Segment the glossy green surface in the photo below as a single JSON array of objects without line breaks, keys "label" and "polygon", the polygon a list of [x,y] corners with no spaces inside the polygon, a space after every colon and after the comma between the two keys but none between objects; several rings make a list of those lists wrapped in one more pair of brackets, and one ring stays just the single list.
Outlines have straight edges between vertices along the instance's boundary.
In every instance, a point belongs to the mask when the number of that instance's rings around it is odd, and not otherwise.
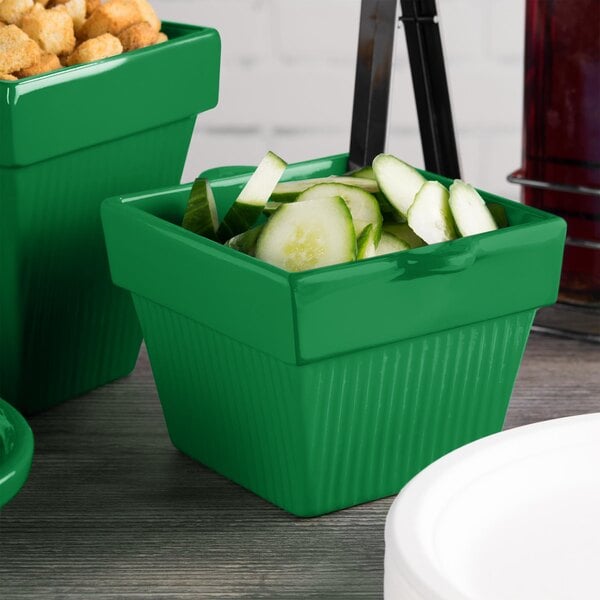
[{"label": "glossy green surface", "polygon": [[75,66],[13,82],[0,81],[0,166],[8,167],[28,165],[46,159],[144,131],[148,129],[187,118],[214,107],[217,103],[220,61],[220,39],[215,29],[165,22],[162,29],[171,37],[168,42],[90,63]]},{"label": "glossy green surface", "polygon": [[[106,196],[179,183],[197,113],[217,104],[220,51],[218,33],[211,29],[166,24],[165,28],[173,38],[169,42],[118,57],[16,82],[0,82],[0,148],[0,332],[0,394],[24,413],[36,412],[129,373],[134,367],[142,334],[129,295],[111,284],[99,213],[100,203]],[[177,79],[177,87],[169,84],[170,78]]]},{"label": "glossy green surface", "polygon": [[[108,201],[103,208],[108,234],[112,276],[117,284],[209,325],[223,333],[289,363],[299,364],[369,346],[408,338],[551,304],[556,300],[556,283],[560,269],[565,227],[561,218],[482,192],[486,199],[505,205],[512,226],[507,229],[350,264],[291,274],[181,229],[179,224],[190,189],[190,185]],[[346,168],[346,155],[293,165],[287,170],[284,179],[342,173]],[[210,182],[222,218],[248,177],[241,175]],[[252,293],[256,319],[249,319],[243,311],[236,310],[240,288]],[[364,320],[356,319],[373,303],[378,307]],[[149,278],[144,271],[151,263],[155,277]],[[429,178],[448,183],[446,179],[425,173]],[[273,325],[265,332],[263,318]],[[202,277],[188,277],[195,269]],[[397,317],[410,314],[410,319]]]},{"label": "glossy green surface", "polygon": [[[562,219],[483,192],[483,198],[505,205],[511,228],[350,264],[291,274],[179,228],[190,185],[106,200],[102,210],[112,275],[116,284],[132,292],[144,334],[171,438],[176,447],[292,513],[305,516],[320,514],[394,493],[423,466],[456,447],[501,428],[535,309],[556,301],[565,231]],[[289,166],[284,179],[341,174],[347,170],[346,154]],[[211,182],[221,215],[230,207],[249,174]],[[425,177],[449,184],[448,180],[424,172]]]},{"label": "glossy green surface", "polygon": [[32,461],[34,446],[33,434],[25,419],[9,404],[0,399],[0,508],[9,502],[19,491],[27,479]]},{"label": "glossy green surface", "polygon": [[233,165],[235,166],[216,167],[203,171],[198,177],[203,179],[214,180],[230,177],[253,172],[256,168],[255,166],[251,166]]}]

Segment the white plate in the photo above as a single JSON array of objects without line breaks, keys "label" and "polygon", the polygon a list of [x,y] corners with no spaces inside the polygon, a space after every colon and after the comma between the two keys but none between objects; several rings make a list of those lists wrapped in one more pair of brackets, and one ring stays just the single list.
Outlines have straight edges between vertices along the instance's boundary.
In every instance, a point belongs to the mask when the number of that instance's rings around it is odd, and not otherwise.
[{"label": "white plate", "polygon": [[600,600],[600,413],[549,421],[515,429],[491,436],[458,449],[429,466],[406,486],[392,505],[386,524],[385,600]]}]

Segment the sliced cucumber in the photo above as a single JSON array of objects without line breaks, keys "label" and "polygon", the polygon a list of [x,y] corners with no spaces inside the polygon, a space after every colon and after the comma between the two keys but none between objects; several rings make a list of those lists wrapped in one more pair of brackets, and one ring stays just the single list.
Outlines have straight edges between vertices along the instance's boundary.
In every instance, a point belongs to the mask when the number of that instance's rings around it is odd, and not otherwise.
[{"label": "sliced cucumber", "polygon": [[183,219],[182,226],[186,229],[213,240],[217,238],[216,233],[219,225],[217,210],[213,193],[209,183],[206,179],[196,179],[192,187]]},{"label": "sliced cucumber", "polygon": [[218,237],[222,242],[248,230],[254,225],[261,214],[264,207],[288,164],[272,152],[268,152],[259,164],[256,170],[248,181],[233,205],[227,213],[217,232]]},{"label": "sliced cucumber", "polygon": [[401,224],[405,224],[407,221],[406,217],[400,214],[397,210],[393,208],[391,204],[390,205],[388,201],[388,204],[390,208],[390,212],[385,212],[385,216],[392,220],[396,223]]},{"label": "sliced cucumber", "polygon": [[407,244],[411,248],[421,247],[427,244],[423,241],[406,223],[384,222],[383,227],[383,231],[392,234]]},{"label": "sliced cucumber", "polygon": [[357,238],[370,223],[373,227],[373,233],[376,245],[381,237],[382,217],[376,198],[371,194],[359,188],[353,186],[336,183],[320,183],[310,188],[298,196],[297,202],[303,202],[309,200],[336,197],[341,197],[346,203],[351,213],[355,228]]},{"label": "sliced cucumber", "polygon": [[268,201],[265,206],[263,210],[263,213],[268,216],[274,213],[281,205],[286,203],[278,202]]},{"label": "sliced cucumber", "polygon": [[255,256],[258,258],[288,271],[297,272],[337,264],[354,261],[356,257],[356,239],[350,211],[342,198],[321,198],[283,205],[270,217],[258,239]]},{"label": "sliced cucumber", "polygon": [[354,171],[349,172],[347,175],[354,178],[360,178],[365,179],[376,180],[375,174],[372,166],[366,166],[361,168]]},{"label": "sliced cucumber", "polygon": [[433,244],[451,240],[457,237],[455,225],[449,203],[449,192],[441,183],[434,181],[428,181],[421,188],[408,212],[408,225],[414,232],[428,244]]},{"label": "sliced cucumber", "polygon": [[458,229],[462,236],[469,236],[499,229],[493,217],[482,198],[472,186],[460,180],[455,180],[450,189],[449,205]]},{"label": "sliced cucumber", "polygon": [[298,195],[297,194],[293,195],[277,195],[278,200],[269,200],[264,207],[263,212],[268,215],[272,214],[276,210],[283,204],[290,203],[296,201]]},{"label": "sliced cucumber", "polygon": [[[382,214],[392,215],[400,222],[404,222],[405,220],[393,207],[388,200],[383,192],[381,190],[373,193],[379,203]],[[372,166],[366,166],[364,167],[346,174],[352,177],[365,179],[376,180],[375,174]]]},{"label": "sliced cucumber", "polygon": [[264,224],[253,228],[228,240],[224,245],[236,250],[249,255],[254,256],[258,239],[264,227]]},{"label": "sliced cucumber", "polygon": [[486,205],[488,209],[492,215],[496,224],[500,228],[506,228],[509,224],[508,219],[505,208],[501,205],[496,203],[487,203]]},{"label": "sliced cucumber", "polygon": [[410,249],[409,244],[394,235],[394,234],[384,231],[381,238],[380,242],[377,247],[375,255],[380,256],[397,252],[408,250]]},{"label": "sliced cucumber", "polygon": [[406,218],[410,207],[417,193],[426,180],[416,169],[393,156],[388,154],[380,154],[373,161],[373,168],[376,178],[381,190],[389,202],[400,215]]},{"label": "sliced cucumber", "polygon": [[365,179],[348,176],[333,176],[333,177],[309,179],[297,181],[285,182],[278,184],[273,191],[270,200],[277,202],[291,202],[295,201],[298,195],[317,184],[326,183],[336,183],[358,187],[370,193],[375,193],[379,191],[379,187],[376,181],[369,179]]},{"label": "sliced cucumber", "polygon": [[405,218],[400,215],[394,208],[390,203],[384,194],[381,191],[374,194],[378,202],[381,213],[389,216],[398,222],[405,222]]},{"label": "sliced cucumber", "polygon": [[357,240],[357,259],[359,260],[376,256],[376,250],[377,244],[375,240],[375,232],[372,224],[368,224],[364,229]]}]

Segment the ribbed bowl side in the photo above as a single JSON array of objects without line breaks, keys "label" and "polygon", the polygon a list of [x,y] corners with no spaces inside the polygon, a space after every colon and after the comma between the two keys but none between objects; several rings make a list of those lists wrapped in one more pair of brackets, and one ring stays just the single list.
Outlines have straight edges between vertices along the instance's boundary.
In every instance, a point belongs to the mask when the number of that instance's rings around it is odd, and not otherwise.
[{"label": "ribbed bowl side", "polygon": [[481,437],[499,431],[502,427],[533,317],[534,311],[517,314],[314,363],[304,397],[310,435],[308,468],[314,479],[312,483],[316,503],[312,510],[333,510],[394,494],[420,470],[447,452]]},{"label": "ribbed bowl side", "polygon": [[26,413],[36,412],[127,374],[133,369],[141,341],[141,332],[129,294],[113,286],[110,276],[99,211],[102,200],[110,195],[178,183],[180,178],[195,119],[190,119],[82,150],[23,168],[0,169],[0,178],[7,191],[0,198],[2,211],[12,222],[1,230],[3,235],[12,235],[13,239],[2,244],[12,252],[2,260],[10,266],[2,278],[0,319],[11,333],[0,362],[0,391],[7,400]]},{"label": "ribbed bowl side", "polygon": [[134,295],[134,301],[142,327],[169,434],[174,445],[183,452],[277,505],[293,510],[310,492],[310,479],[306,471],[307,453],[305,439],[306,428],[302,421],[302,383],[300,370],[244,345],[150,301]]},{"label": "ribbed bowl side", "polygon": [[533,316],[532,311],[300,366],[287,365],[143,298],[133,298],[142,325],[169,432],[175,446],[187,454],[296,515],[314,516],[396,493],[414,474],[448,451],[501,429]]}]

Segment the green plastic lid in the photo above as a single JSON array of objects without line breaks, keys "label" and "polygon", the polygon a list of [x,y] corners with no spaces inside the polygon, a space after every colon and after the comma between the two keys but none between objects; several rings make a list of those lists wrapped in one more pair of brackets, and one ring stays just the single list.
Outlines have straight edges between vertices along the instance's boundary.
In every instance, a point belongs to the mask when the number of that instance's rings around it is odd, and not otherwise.
[{"label": "green plastic lid", "polygon": [[32,461],[34,444],[32,431],[26,421],[18,411],[4,401],[0,399],[0,507],[4,506],[17,494],[27,479]]}]

